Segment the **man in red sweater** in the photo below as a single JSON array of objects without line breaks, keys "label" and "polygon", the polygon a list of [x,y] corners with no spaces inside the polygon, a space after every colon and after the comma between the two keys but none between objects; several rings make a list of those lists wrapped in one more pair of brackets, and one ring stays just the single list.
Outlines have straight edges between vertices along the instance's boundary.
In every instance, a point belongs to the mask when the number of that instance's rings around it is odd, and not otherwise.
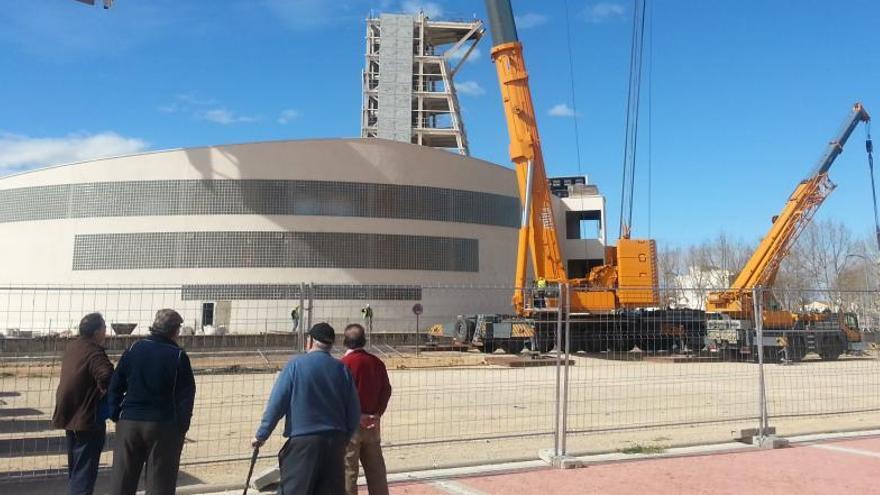
[{"label": "man in red sweater", "polygon": [[385,365],[381,360],[364,349],[366,342],[364,327],[355,323],[347,326],[344,331],[344,345],[348,349],[341,361],[350,369],[357,389],[361,408],[361,420],[359,428],[348,445],[346,456],[346,491],[348,495],[357,495],[358,461],[363,465],[369,495],[388,495],[388,489],[385,464],[381,448],[380,419],[387,407],[392,390]]}]

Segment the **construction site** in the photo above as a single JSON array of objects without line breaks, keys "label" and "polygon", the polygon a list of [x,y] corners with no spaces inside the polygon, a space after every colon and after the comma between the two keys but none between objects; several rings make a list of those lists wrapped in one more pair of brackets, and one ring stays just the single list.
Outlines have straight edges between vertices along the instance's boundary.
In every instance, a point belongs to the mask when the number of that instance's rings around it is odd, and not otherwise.
[{"label": "construction site", "polygon": [[[435,19],[425,11],[372,14],[364,20],[364,52],[361,85],[360,137],[272,141],[175,149],[96,159],[0,176],[0,490],[4,493],[63,493],[67,459],[64,434],[50,426],[62,356],[83,314],[100,310],[112,329],[105,346],[112,362],[146,334],[157,308],[177,308],[184,320],[179,342],[191,358],[198,393],[181,460],[178,494],[240,490],[252,453],[250,443],[280,369],[306,351],[307,330],[320,321],[337,327],[336,357],[344,352],[339,329],[354,321],[367,327],[367,349],[386,363],[394,393],[382,423],[382,445],[395,493],[501,493],[509,489],[478,478],[488,472],[521,473],[659,457],[791,448],[820,441],[880,436],[880,295],[876,263],[880,242],[869,110],[859,101],[814,126],[829,139],[809,144],[819,159],[789,180],[791,193],[771,201],[779,207],[750,222],[760,228],[760,239],[720,262],[681,261],[681,253],[658,244],[638,223],[641,126],[640,106],[651,54],[645,38],[653,10],[645,0],[635,0],[626,12],[631,31],[621,184],[597,184],[585,173],[551,176],[539,130],[546,120],[536,108],[526,60],[547,55],[530,51],[519,35],[523,19],[508,0],[486,0],[483,19]],[[857,200],[870,206],[849,213],[871,219],[872,235],[823,259],[821,284],[791,274],[811,272],[800,256],[823,228],[814,217],[834,191],[833,166],[840,156],[865,150],[872,197]],[[509,164],[475,158],[458,78],[466,64],[493,64],[500,92],[497,125],[506,129]],[[285,439],[277,431],[255,456],[256,468],[248,493],[270,493],[278,484],[276,453]],[[114,428],[110,422],[97,485],[101,491],[112,464]],[[818,446],[877,458],[874,445]],[[465,489],[443,479],[473,475]],[[620,202],[617,226],[605,206]],[[815,493],[839,493],[818,480]],[[103,2],[110,13],[131,2]],[[594,493],[560,485],[557,493]],[[637,493],[617,486],[596,493]]]}]

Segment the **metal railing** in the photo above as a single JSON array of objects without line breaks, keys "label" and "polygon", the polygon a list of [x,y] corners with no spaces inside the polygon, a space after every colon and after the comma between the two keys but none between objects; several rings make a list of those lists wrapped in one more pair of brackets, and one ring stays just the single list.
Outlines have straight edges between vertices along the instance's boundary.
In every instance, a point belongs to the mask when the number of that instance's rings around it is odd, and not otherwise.
[{"label": "metal railing", "polygon": [[[348,322],[363,322],[367,303],[372,310],[370,349],[385,361],[395,391],[381,428],[389,470],[400,471],[532,458],[546,448],[557,456],[607,452],[653,452],[676,446],[730,441],[731,433],[753,428],[758,435],[789,435],[880,427],[880,357],[864,321],[876,321],[880,300],[879,292],[781,291],[758,290],[745,297],[743,314],[721,315],[679,305],[592,313],[571,311],[571,299],[580,289],[561,286],[542,291],[552,302],[535,304],[538,295],[529,289],[525,298],[536,317],[519,319],[510,314],[511,287],[422,286],[415,300],[332,300],[313,297],[306,288],[293,300],[230,300],[226,317],[227,334],[209,335],[200,330],[204,301],[184,301],[179,287],[44,287],[6,286],[0,292],[0,422],[0,481],[41,478],[66,472],[64,433],[50,426],[62,354],[79,316],[98,309],[112,323],[139,323],[133,336],[109,338],[107,348],[114,363],[128,344],[143,336],[152,314],[161,307],[179,308],[195,334],[181,339],[191,358],[198,383],[195,413],[182,458],[182,471],[215,484],[237,476],[277,373],[287,360],[302,350],[304,327],[326,320],[339,330]],[[260,463],[270,467],[282,439],[277,429]],[[653,289],[667,302],[695,300],[666,289]],[[111,422],[102,467],[112,465],[113,426]],[[788,311],[793,319],[789,326],[779,324],[779,311]],[[466,342],[455,342],[456,325],[463,325]],[[417,302],[425,311],[417,319],[412,310]],[[299,308],[298,321],[291,320],[291,308]]]}]

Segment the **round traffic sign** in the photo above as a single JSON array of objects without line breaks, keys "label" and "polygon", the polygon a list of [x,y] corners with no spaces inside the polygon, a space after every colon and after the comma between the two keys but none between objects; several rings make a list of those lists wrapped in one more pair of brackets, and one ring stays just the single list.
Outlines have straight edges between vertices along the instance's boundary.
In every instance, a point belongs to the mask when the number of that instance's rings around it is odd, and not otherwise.
[{"label": "round traffic sign", "polygon": [[423,312],[423,306],[419,303],[417,303],[413,305],[412,310],[413,314],[417,315],[421,315]]}]

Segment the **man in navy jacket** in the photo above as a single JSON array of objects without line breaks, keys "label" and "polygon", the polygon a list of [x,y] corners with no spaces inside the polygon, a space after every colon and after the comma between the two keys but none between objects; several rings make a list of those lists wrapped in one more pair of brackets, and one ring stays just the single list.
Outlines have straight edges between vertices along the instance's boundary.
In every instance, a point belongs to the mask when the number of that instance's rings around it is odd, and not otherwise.
[{"label": "man in navy jacket", "polygon": [[348,369],[329,353],[335,339],[335,332],[328,323],[318,323],[309,330],[309,352],[290,361],[280,373],[273,388],[261,422],[252,444],[256,449],[266,441],[281,418],[285,417],[284,436],[288,438],[279,455],[279,465],[281,480],[280,492],[286,495],[295,494],[345,495],[344,457],[347,444],[360,423],[360,407],[354,382]]},{"label": "man in navy jacket", "polygon": [[185,435],[190,426],[195,395],[195,382],[188,355],[175,343],[184,319],[175,311],[168,308],[158,311],[148,337],[135,343],[123,353],[112,379],[109,392],[110,416],[117,423],[110,493],[117,495],[134,495],[145,462],[147,466],[146,491],[149,495],[171,495],[175,493],[179,462]]}]

